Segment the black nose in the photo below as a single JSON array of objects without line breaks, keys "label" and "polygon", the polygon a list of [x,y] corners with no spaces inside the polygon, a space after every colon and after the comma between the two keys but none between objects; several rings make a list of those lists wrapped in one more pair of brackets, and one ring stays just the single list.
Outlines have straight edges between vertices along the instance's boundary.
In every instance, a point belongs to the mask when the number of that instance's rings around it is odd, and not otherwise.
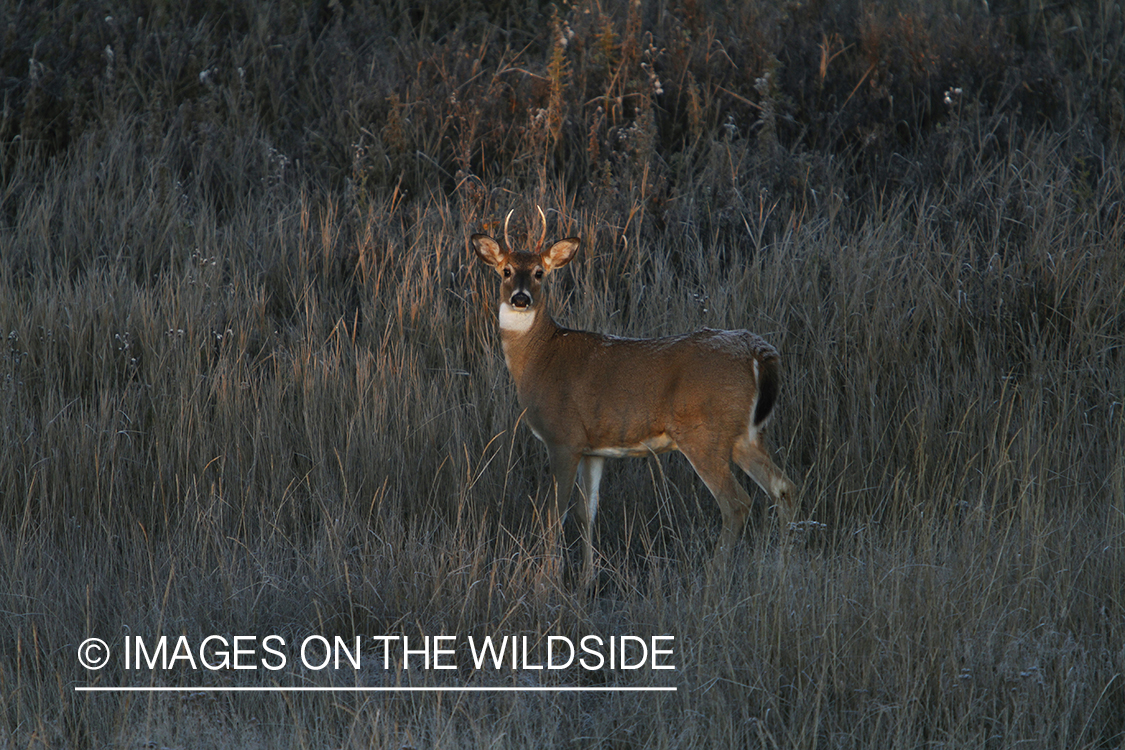
[{"label": "black nose", "polygon": [[527,308],[531,303],[531,299],[529,295],[524,292],[517,292],[511,296],[511,305],[518,309]]}]

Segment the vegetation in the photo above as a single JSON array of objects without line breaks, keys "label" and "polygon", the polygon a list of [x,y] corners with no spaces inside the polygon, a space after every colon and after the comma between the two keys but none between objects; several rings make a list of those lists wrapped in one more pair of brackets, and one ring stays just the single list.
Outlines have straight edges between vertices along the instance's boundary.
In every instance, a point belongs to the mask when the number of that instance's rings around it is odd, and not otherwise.
[{"label": "vegetation", "polygon": [[[494,747],[1120,747],[1125,740],[1125,102],[1125,22],[1118,2],[713,2],[709,0],[526,2],[498,0],[147,3],[68,1],[0,5],[0,333],[0,748],[93,746]],[[603,580],[592,596],[567,588],[543,565],[532,500],[546,475],[545,453],[523,426],[498,345],[494,275],[474,263],[465,239],[473,231],[495,232],[512,208],[514,236],[530,232],[536,204],[548,210],[548,236],[582,235],[584,254],[553,282],[557,318],[573,326],[647,337],[705,326],[751,328],[779,348],[786,366],[785,390],[770,429],[778,462],[801,487],[801,524],[785,529],[763,518],[723,572],[707,575],[720,514],[680,456],[611,463],[597,528]],[[78,665],[79,643],[165,635],[198,643],[208,635],[353,636],[527,636],[540,649],[548,636],[674,635],[676,671],[364,670],[126,670],[119,654],[100,672]],[[676,693],[401,694],[85,693],[76,686],[267,686],[273,685],[677,687]]]}]

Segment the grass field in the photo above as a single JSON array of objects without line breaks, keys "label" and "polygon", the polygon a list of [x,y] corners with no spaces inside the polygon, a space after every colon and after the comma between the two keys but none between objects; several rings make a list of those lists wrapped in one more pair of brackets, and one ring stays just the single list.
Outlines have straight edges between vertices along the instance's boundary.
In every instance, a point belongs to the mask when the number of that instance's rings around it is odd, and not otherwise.
[{"label": "grass field", "polygon": [[[1125,741],[1125,26],[1119,3],[805,3],[636,2],[200,3],[186,7],[80,1],[0,7],[0,337],[0,747],[1123,748]],[[546,452],[523,425],[499,347],[495,274],[475,261],[466,239],[515,209],[513,236],[532,232],[535,205],[548,209],[548,238],[581,235],[580,257],[552,279],[555,318],[569,326],[647,337],[709,327],[753,329],[783,354],[784,390],[768,431],[777,463],[801,486],[796,529],[765,518],[748,531],[726,570],[707,574],[721,517],[708,492],[679,454],[609,463],[596,529],[601,585],[591,594],[564,585],[543,561],[533,501],[547,477]],[[467,639],[527,637],[535,664],[550,638],[673,636],[672,670],[472,668]],[[199,643],[252,635],[251,669],[193,667],[185,654],[169,668],[125,668],[124,643]],[[676,688],[675,692],[253,693],[202,690],[275,686]],[[454,636],[456,669],[383,668],[374,636],[420,638]],[[296,658],[307,637],[365,639],[363,667],[311,669]],[[103,638],[113,658],[96,672],[79,665],[79,643]],[[199,687],[189,692],[79,693],[75,687]],[[274,671],[263,638],[284,638],[287,664]]]}]

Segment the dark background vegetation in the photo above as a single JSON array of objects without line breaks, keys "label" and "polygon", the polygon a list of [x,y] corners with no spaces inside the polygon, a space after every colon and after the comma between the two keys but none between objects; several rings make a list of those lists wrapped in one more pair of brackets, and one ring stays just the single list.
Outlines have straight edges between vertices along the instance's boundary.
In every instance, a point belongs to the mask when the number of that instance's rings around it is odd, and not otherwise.
[{"label": "dark background vegetation", "polygon": [[[416,201],[436,192],[451,196],[474,176],[490,190],[528,191],[549,179],[583,202],[617,192],[644,172],[647,217],[656,232],[687,217],[684,188],[708,172],[715,140],[752,141],[758,150],[740,182],[708,196],[713,219],[737,236],[739,203],[766,191],[780,223],[836,200],[850,213],[861,212],[882,196],[941,188],[959,172],[1010,153],[1026,132],[1063,134],[1073,167],[1092,190],[1125,131],[1119,10],[1111,3],[856,3],[613,3],[605,5],[488,2],[265,4],[251,3],[17,3],[7,6],[2,53],[4,167],[9,173],[27,152],[51,163],[121,127],[130,130],[138,159],[160,161],[161,179],[181,185],[227,220],[259,191],[300,186],[348,194],[350,209],[363,208],[364,200],[399,190]],[[9,182],[9,214],[22,186]],[[961,142],[971,134],[979,140],[968,153]]]},{"label": "dark background vegetation", "polygon": [[[1120,747],[1125,738],[1125,225],[1122,210],[1125,121],[1125,21],[1116,2],[595,2],[78,2],[0,5],[0,453],[0,746],[469,746]],[[719,513],[684,461],[671,456],[613,466],[598,526],[603,586],[592,596],[560,586],[538,557],[531,501],[545,476],[545,454],[521,426],[494,329],[495,280],[465,248],[471,231],[497,232],[513,208],[513,240],[537,236],[534,206],[548,210],[548,236],[582,235],[583,258],[554,280],[560,321],[614,333],[649,336],[708,326],[754,328],[782,350],[787,382],[771,431],[779,462],[802,487],[799,526],[759,523],[725,575],[704,575]],[[481,697],[88,695],[72,691],[84,684],[296,684],[310,675],[88,673],[75,664],[79,641],[123,634],[438,634],[676,634],[679,669],[673,674],[547,674],[553,684],[676,685],[675,695]],[[325,681],[440,683],[433,674],[364,674]],[[527,675],[460,676],[511,685]]]}]

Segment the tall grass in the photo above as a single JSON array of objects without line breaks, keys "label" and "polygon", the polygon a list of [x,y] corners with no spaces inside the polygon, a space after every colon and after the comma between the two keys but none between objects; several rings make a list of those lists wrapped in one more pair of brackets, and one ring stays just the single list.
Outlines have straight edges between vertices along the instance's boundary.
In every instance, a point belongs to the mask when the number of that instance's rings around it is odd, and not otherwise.
[{"label": "tall grass", "polygon": [[[3,9],[6,114],[0,132],[0,425],[0,746],[91,746],[1120,747],[1125,734],[1125,228],[1120,103],[1122,16],[1108,2],[1062,11],[1010,4],[988,12],[972,7],[581,3],[556,8],[473,2],[312,7],[248,3],[188,9],[24,6]],[[676,455],[611,464],[596,530],[603,585],[592,595],[565,587],[541,560],[533,499],[547,476],[545,453],[523,426],[498,344],[494,278],[465,247],[470,231],[495,231],[511,207],[521,236],[536,204],[548,209],[548,236],[581,235],[584,254],[552,283],[556,318],[573,326],[639,337],[721,326],[755,329],[782,351],[786,381],[769,433],[778,461],[802,488],[797,529],[759,521],[726,569],[709,579],[705,564],[719,527],[719,511],[686,462]],[[83,639],[268,635],[432,635],[675,635],[675,672],[600,672],[252,671],[84,671],[75,656]],[[265,686],[266,684],[672,686],[675,694],[85,694],[80,685]]]}]

